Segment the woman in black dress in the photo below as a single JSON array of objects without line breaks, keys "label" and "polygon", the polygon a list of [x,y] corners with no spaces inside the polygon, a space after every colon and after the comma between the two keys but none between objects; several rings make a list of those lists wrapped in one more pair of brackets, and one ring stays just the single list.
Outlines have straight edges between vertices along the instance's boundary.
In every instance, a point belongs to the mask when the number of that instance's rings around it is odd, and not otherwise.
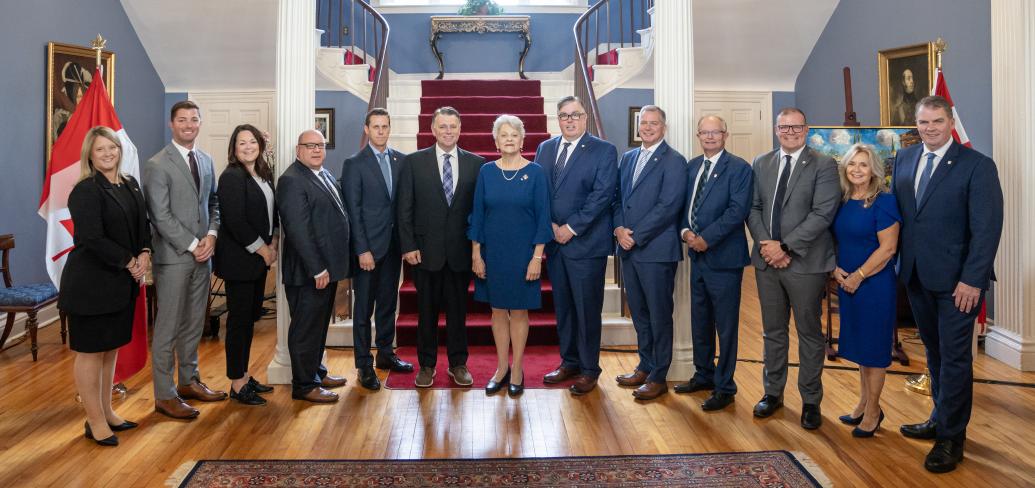
[{"label": "woman in black dress", "polygon": [[74,365],[75,383],[86,412],[85,437],[105,446],[119,445],[115,433],[138,426],[116,414],[111,407],[111,393],[118,348],[130,342],[136,301],[146,272],[150,265],[151,236],[143,197],[138,182],[131,176],[121,173],[122,147],[118,137],[109,127],[97,126],[87,133],[81,151],[81,178],[69,196],[68,206],[74,227],[74,248],[69,254],[61,279],[59,308],[69,315],[70,348],[77,353]]},{"label": "woman in black dress", "polygon": [[261,317],[268,269],[277,259],[278,239],[275,234],[278,226],[271,169],[264,156],[266,144],[261,131],[249,124],[237,126],[230,139],[228,151],[228,165],[220,177],[217,191],[220,204],[221,227],[214,257],[214,272],[225,281],[228,314],[225,347],[228,377],[231,381],[230,398],[246,405],[265,405],[267,401],[257,394],[271,392],[273,388],[260,383],[249,374],[249,355],[255,322]]}]

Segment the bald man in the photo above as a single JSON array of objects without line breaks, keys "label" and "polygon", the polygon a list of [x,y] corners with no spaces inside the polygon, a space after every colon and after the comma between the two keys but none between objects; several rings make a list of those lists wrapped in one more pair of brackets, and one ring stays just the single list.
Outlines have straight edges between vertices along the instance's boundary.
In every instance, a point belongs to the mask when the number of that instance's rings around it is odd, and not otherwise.
[{"label": "bald man", "polygon": [[325,389],[345,386],[345,379],[330,375],[321,363],[338,281],[348,277],[350,262],[349,221],[338,184],[323,166],[326,144],[322,133],[309,129],[299,136],[295,160],[278,180],[277,201],[284,237],[281,264],[282,277],[289,305],[291,321],[288,333],[288,346],[292,371],[292,398],[318,403],[330,403],[338,400],[338,395]]}]

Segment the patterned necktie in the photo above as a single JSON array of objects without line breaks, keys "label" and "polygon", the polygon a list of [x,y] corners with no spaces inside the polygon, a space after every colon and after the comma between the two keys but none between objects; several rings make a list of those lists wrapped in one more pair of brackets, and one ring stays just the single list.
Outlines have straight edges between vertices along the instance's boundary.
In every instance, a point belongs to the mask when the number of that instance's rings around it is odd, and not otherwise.
[{"label": "patterned necktie", "polygon": [[200,180],[199,169],[194,151],[188,151],[188,157],[189,167],[192,175],[196,190],[200,191]]},{"label": "patterned necktie", "polygon": [[327,189],[328,190],[340,211],[344,214],[345,213],[342,202],[338,193],[338,191],[329,173],[325,169],[321,169],[320,174]]},{"label": "patterned necktie", "polygon": [[452,170],[450,162],[451,154],[443,154],[442,179],[442,185],[446,200],[447,200],[447,204],[451,205],[453,198],[453,179]]},{"label": "patterned necktie", "polygon": [[930,180],[933,169],[936,153],[926,153],[926,161],[920,177],[919,183],[915,194],[917,207],[919,207],[922,198]]},{"label": "patterned necktie", "polygon": [[571,144],[570,142],[564,142],[562,150],[554,166],[553,178],[555,187],[557,185],[560,179],[560,176],[566,164],[568,156],[568,151]]},{"label": "patterned necktie", "polygon": [[702,196],[703,190],[710,176],[710,171],[711,161],[706,159],[704,163],[704,169],[698,181],[693,198],[690,222],[691,228],[695,235],[699,233],[699,226],[696,220],[697,213],[702,201],[703,201]]},{"label": "patterned necktie", "polygon": [[771,225],[771,235],[772,239],[778,241],[782,240],[782,232],[781,223],[783,199],[786,192],[787,183],[792,169],[790,155],[784,155],[785,162],[778,181],[773,207]]},{"label": "patterned necktie", "polygon": [[391,170],[388,160],[388,156],[387,152],[385,152],[377,155],[378,163],[388,191],[390,198],[392,197],[392,188],[393,190]]},{"label": "patterned necktie", "polygon": [[641,148],[639,158],[635,166],[632,181],[632,186],[635,186],[636,183],[651,154],[651,151],[646,151]]}]

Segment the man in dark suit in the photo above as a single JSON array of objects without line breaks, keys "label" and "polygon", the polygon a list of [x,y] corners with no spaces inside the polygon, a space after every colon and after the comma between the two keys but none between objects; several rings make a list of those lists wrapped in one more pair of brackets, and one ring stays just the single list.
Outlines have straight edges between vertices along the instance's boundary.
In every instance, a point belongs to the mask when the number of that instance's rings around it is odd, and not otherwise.
[{"label": "man in dark suit", "polygon": [[[683,211],[681,237],[688,246],[688,255],[691,261],[691,325],[695,374],[689,381],[674,388],[677,393],[687,393],[704,390],[713,390],[711,396],[702,403],[702,410],[709,411],[720,410],[733,402],[737,389],[734,379],[737,356],[741,287],[744,269],[750,262],[744,225],[751,207],[754,186],[752,168],[746,161],[726,151],[724,146],[728,136],[726,123],[721,117],[711,115],[700,118],[696,133],[704,154],[690,161],[687,197]],[[716,365],[716,334],[721,354]]]},{"label": "man in dark suit", "polygon": [[418,360],[420,367],[415,383],[417,387],[430,387],[433,383],[437,359],[438,319],[441,306],[445,305],[447,341],[448,374],[457,385],[469,386],[474,382],[466,366],[468,355],[466,329],[466,310],[468,289],[471,279],[471,244],[465,235],[471,210],[475,186],[484,158],[458,148],[457,141],[460,134],[460,114],[451,107],[441,107],[435,111],[431,129],[437,141],[435,145],[408,155],[404,160],[398,190],[398,229],[403,258],[414,267],[414,278],[418,301]]},{"label": "man in dark suit", "polygon": [[368,145],[344,162],[341,181],[347,211],[350,217],[352,249],[353,254],[358,257],[358,269],[353,280],[355,303],[353,314],[353,342],[359,384],[369,390],[380,390],[380,382],[374,370],[375,360],[370,352],[371,340],[371,316],[375,314],[377,356],[376,363],[378,368],[401,372],[413,372],[413,365],[402,360],[394,353],[395,322],[401,261],[398,234],[395,223],[396,197],[404,154],[388,147],[391,129],[389,112],[382,108],[374,108],[368,112],[365,119],[364,132],[368,140]]},{"label": "man in dark suit", "polygon": [[935,473],[951,472],[963,458],[964,444],[972,407],[972,342],[974,323],[993,275],[993,265],[1003,226],[1003,195],[994,161],[978,152],[953,141],[954,120],[951,105],[942,97],[930,96],[921,100],[916,106],[916,125],[924,144],[901,149],[896,156],[892,186],[903,220],[901,237],[899,278],[905,286],[914,317],[927,351],[927,362],[932,383],[933,411],[925,422],[901,426],[901,432],[907,437],[936,440],[925,460],[925,469]]},{"label": "man in dark suit", "polygon": [[782,396],[787,377],[790,313],[793,308],[799,344],[798,388],[803,402],[801,424],[804,429],[813,430],[821,426],[822,375],[825,347],[820,318],[821,302],[829,275],[835,266],[833,239],[830,228],[841,200],[841,191],[837,167],[833,159],[806,146],[808,127],[804,113],[796,108],[785,108],[779,112],[775,129],[781,148],[757,157],[753,165],[755,183],[752,206],[748,219],[748,226],[754,241],[752,260],[755,270],[764,331],[764,360],[763,383],[765,395],[754,408],[754,416],[764,418],[770,416],[783,405]]},{"label": "man in dark suit", "polygon": [[618,385],[637,388],[632,395],[640,400],[652,400],[668,392],[666,380],[672,357],[673,320],[675,272],[682,255],[682,248],[677,230],[686,190],[686,159],[664,141],[666,126],[665,111],[654,105],[646,105],[641,109],[638,130],[643,146],[624,153],[620,163],[618,186],[612,208],[613,225],[629,304],[637,336],[639,363],[633,372],[616,377]]},{"label": "man in dark suit", "polygon": [[349,239],[350,223],[337,183],[323,165],[326,145],[322,133],[311,129],[300,134],[296,148],[296,159],[279,178],[276,196],[282,229],[285,236],[281,259],[281,272],[291,316],[288,332],[288,344],[292,373],[292,398],[318,403],[336,402],[339,395],[324,389],[343,386],[346,382],[344,378],[330,375],[321,363],[324,352],[338,282],[349,275],[350,261]]},{"label": "man in dark suit", "polygon": [[574,96],[567,96],[558,103],[558,119],[562,135],[540,143],[534,160],[543,167],[550,183],[552,220],[555,240],[546,247],[548,272],[552,284],[560,347],[561,363],[557,369],[544,376],[544,382],[553,384],[576,378],[568,390],[574,395],[582,395],[594,390],[600,373],[599,356],[604,286],[607,258],[614,250],[611,208],[617,181],[617,149],[611,144],[586,133],[587,115],[582,102]]}]

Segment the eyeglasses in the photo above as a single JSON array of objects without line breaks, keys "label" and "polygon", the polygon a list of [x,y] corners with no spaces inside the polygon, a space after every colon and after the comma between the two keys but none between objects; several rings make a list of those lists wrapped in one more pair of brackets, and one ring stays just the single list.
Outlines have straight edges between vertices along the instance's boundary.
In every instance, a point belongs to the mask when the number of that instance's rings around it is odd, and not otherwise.
[{"label": "eyeglasses", "polygon": [[804,131],[805,125],[777,125],[778,132],[783,133],[801,133]]},{"label": "eyeglasses", "polygon": [[717,137],[727,132],[724,130],[710,130],[708,131],[698,131],[696,135],[703,137],[712,136]]},{"label": "eyeglasses", "polygon": [[305,143],[303,144],[298,144],[303,147],[311,151],[313,151],[318,149],[322,150],[326,148],[326,144],[324,143]]},{"label": "eyeglasses", "polygon": [[558,119],[562,121],[570,120],[574,120],[576,121],[581,119],[585,114],[580,112],[569,113],[558,113]]}]

